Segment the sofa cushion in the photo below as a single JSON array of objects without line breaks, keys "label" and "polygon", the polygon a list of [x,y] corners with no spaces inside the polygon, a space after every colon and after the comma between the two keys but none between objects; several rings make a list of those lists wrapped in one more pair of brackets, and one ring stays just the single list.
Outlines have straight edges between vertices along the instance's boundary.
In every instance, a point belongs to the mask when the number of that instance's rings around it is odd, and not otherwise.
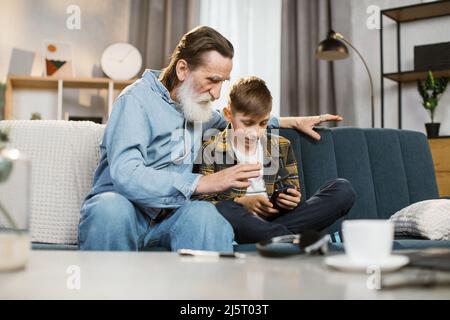
[{"label": "sofa cushion", "polygon": [[370,147],[367,141],[366,130],[352,130],[352,128],[337,128],[332,131],[335,148],[337,168],[339,177],[349,180],[356,192],[356,199],[351,211],[343,218],[330,227],[330,232],[335,232],[339,230],[342,220],[347,219],[375,219],[379,218],[378,213],[379,210],[376,195],[373,169],[371,163],[371,152]]},{"label": "sofa cushion", "polygon": [[365,137],[369,155],[372,180],[374,186],[377,210],[377,217],[381,219],[388,219],[393,213],[409,204],[409,196],[407,180],[404,165],[404,160],[402,156],[400,140],[396,130],[389,129],[381,130],[366,130]]},{"label": "sofa cushion", "polygon": [[[300,178],[301,187],[303,201],[311,197],[320,187],[324,183],[338,177],[333,139],[330,129],[320,129],[321,139],[319,142],[303,135],[292,129],[281,129],[280,134],[291,141],[297,161],[298,168],[301,173]],[[292,141],[297,141],[296,143]]]},{"label": "sofa cushion", "polygon": [[0,128],[10,128],[10,135],[11,145],[21,151],[30,159],[32,164],[31,175],[30,232],[32,241],[56,244],[77,244],[77,229],[79,218],[80,206],[85,196],[91,188],[93,175],[99,159],[99,147],[103,134],[104,126],[90,122],[62,121],[0,121]]},{"label": "sofa cushion", "polygon": [[58,250],[69,250],[73,251],[75,250],[79,250],[79,249],[78,245],[57,244],[41,243],[33,242],[32,245],[32,250],[53,250],[51,251]]},{"label": "sofa cushion", "polygon": [[407,207],[397,212],[390,219],[395,223],[395,234],[402,236],[417,237],[434,240],[450,240],[450,200],[442,199],[437,199],[433,200],[430,200],[418,202]]},{"label": "sofa cushion", "polygon": [[320,141],[313,140],[291,129],[281,129],[279,134],[291,140],[300,142],[292,144],[297,158],[302,184],[303,201],[315,193],[322,184],[338,177],[347,179],[351,182],[356,192],[356,200],[353,207],[346,217],[342,218],[327,229],[331,234],[340,230],[342,221],[346,219],[386,219],[396,212],[412,203],[424,200],[439,198],[435,177],[434,168],[426,136],[422,133],[405,130],[383,129],[364,129],[344,127],[330,129],[324,128],[317,128],[322,137]]}]

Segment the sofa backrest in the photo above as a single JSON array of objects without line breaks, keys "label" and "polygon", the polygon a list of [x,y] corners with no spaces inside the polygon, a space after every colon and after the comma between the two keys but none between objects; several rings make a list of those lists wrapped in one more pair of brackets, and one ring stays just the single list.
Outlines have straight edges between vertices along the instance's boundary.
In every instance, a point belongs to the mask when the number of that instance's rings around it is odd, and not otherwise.
[{"label": "sofa backrest", "polygon": [[[338,177],[345,178],[352,182],[357,194],[355,204],[347,218],[387,218],[398,210],[408,205],[422,200],[438,198],[434,169],[426,137],[421,133],[403,130],[377,129],[336,128],[332,129],[319,129],[322,137],[321,141],[315,141],[293,130],[282,129],[279,133],[290,140],[295,151],[298,163],[303,199],[308,198],[325,182]],[[99,147],[105,127],[91,122],[43,121],[24,121],[0,121],[0,128],[10,127],[11,144],[30,158],[32,163],[31,200],[31,214],[30,225],[32,241],[59,244],[76,244],[80,205],[90,189],[94,172],[99,160]],[[339,229],[341,221],[337,221],[329,230],[333,233]],[[20,190],[16,194],[19,200]]]},{"label": "sofa backrest", "polygon": [[[433,163],[426,136],[422,133],[406,130],[384,129],[363,129],[343,127],[329,129],[320,127],[321,141],[315,141],[293,130],[287,129],[281,129],[280,134],[290,140],[296,153],[302,188],[302,194],[309,198],[316,192],[323,183],[336,178],[345,178],[351,182],[356,192],[356,201],[353,207],[345,219],[384,219],[388,218],[397,211],[415,202],[430,199],[439,198]],[[339,230],[342,221],[338,221],[327,230],[334,232]]]},{"label": "sofa backrest", "polygon": [[[12,121],[0,121],[0,129],[10,128],[10,137],[11,145],[21,151],[31,160],[30,217],[29,223],[32,242],[38,242],[58,244],[76,244],[80,207],[82,202],[92,185],[93,174],[99,160],[99,146],[103,136],[104,126],[92,122],[60,121],[43,121],[16,120]],[[15,201],[20,201],[20,190],[16,190],[13,194]]]}]

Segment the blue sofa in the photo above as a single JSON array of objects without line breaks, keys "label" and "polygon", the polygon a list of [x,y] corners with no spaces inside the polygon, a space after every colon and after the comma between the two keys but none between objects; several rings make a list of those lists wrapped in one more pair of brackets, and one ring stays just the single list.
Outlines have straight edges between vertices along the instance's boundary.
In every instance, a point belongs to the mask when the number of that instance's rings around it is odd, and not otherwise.
[{"label": "blue sofa", "polygon": [[[293,130],[287,129],[281,129],[280,134],[290,140],[297,156],[302,195],[307,198],[314,194],[323,183],[338,177],[347,179],[351,182],[356,192],[356,201],[352,209],[344,219],[387,219],[397,211],[409,205],[420,201],[439,198],[433,163],[427,139],[423,133],[405,130],[383,129],[362,129],[345,127],[331,129],[323,128],[318,129],[321,136],[321,141],[315,141]],[[394,249],[409,249],[437,247],[443,247],[450,248],[450,241],[436,241],[420,239],[395,239]],[[343,218],[328,228],[328,233],[333,234],[340,230]],[[332,244],[332,250],[343,250],[342,243]]]},{"label": "blue sofa", "polygon": [[[352,183],[357,194],[354,206],[344,219],[386,219],[399,210],[413,203],[424,200],[439,198],[433,163],[426,136],[422,133],[404,130],[382,129],[362,129],[345,127],[331,129],[323,128],[317,128],[322,137],[320,141],[315,141],[292,129],[281,129],[279,134],[289,139],[296,153],[301,184],[303,199],[308,198],[324,183],[337,177],[346,178]],[[394,249],[408,249],[438,247],[450,248],[450,241],[435,241],[419,239],[395,239]],[[33,249],[77,249],[77,246],[34,243]],[[341,229],[342,219],[328,228],[328,233],[333,234]],[[239,245],[235,250],[242,251],[255,250],[255,245]],[[331,250],[343,250],[343,243],[335,243],[331,245]],[[149,248],[148,250],[161,250],[161,248]]]}]

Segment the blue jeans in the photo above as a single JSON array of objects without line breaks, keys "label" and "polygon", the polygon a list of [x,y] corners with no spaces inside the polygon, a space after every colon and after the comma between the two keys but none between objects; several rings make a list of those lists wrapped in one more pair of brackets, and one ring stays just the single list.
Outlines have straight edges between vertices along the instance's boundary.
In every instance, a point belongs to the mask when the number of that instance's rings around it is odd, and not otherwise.
[{"label": "blue jeans", "polygon": [[153,246],[164,247],[173,251],[183,248],[229,252],[233,252],[233,242],[234,234],[231,226],[221,215],[213,204],[201,201],[189,201],[159,223],[152,223],[151,219],[124,196],[114,192],[106,192],[94,196],[86,201],[82,206],[78,234],[79,246],[80,250],[108,250],[137,251],[144,248]]}]

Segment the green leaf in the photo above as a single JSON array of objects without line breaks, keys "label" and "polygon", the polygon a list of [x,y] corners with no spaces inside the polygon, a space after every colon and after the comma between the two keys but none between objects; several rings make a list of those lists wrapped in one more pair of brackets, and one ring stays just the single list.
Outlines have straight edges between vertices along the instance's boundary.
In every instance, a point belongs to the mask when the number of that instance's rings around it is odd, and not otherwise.
[{"label": "green leaf", "polygon": [[426,79],[417,81],[418,92],[422,98],[422,106],[430,112],[431,118],[433,123],[435,109],[437,108],[439,100],[442,95],[445,91],[448,85],[450,78],[448,77],[435,78],[431,70],[429,70]]},{"label": "green leaf", "polygon": [[431,88],[434,88],[435,86],[435,80],[433,74],[431,70],[429,70],[428,75],[429,79],[430,77]]}]

